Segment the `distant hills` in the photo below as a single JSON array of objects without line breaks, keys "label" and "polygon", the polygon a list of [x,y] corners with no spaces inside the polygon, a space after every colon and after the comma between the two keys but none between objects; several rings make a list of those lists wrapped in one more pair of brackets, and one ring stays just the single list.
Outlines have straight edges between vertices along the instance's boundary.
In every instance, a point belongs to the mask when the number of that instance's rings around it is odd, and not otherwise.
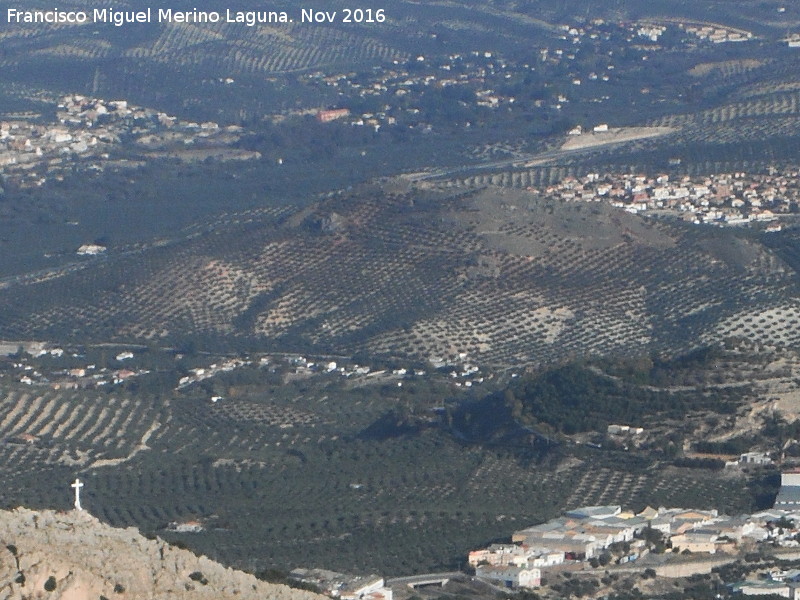
[{"label": "distant hills", "polygon": [[800,337],[796,276],[790,265],[793,233],[770,234],[770,248],[754,232],[713,229],[641,218],[600,203],[560,203],[542,200],[532,192],[488,188],[456,193],[410,186],[399,181],[382,181],[333,196],[304,209],[252,211],[195,229],[183,238],[138,252],[95,259],[34,278],[7,281],[0,293],[0,338],[76,341],[143,341],[192,344],[212,348],[246,345],[292,351],[392,355],[442,362],[464,353],[479,363],[505,366],[551,362],[574,356],[601,354],[634,354],[653,349],[678,351],[737,335],[767,342],[795,343]]}]

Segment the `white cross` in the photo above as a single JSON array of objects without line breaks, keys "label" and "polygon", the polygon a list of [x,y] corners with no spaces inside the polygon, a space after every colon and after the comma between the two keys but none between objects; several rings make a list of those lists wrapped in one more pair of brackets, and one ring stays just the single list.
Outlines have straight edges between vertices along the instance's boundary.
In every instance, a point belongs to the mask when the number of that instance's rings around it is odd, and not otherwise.
[{"label": "white cross", "polygon": [[75,509],[81,511],[83,510],[80,503],[80,489],[85,485],[77,477],[75,482],[70,486],[75,489],[75,500],[74,505]]}]

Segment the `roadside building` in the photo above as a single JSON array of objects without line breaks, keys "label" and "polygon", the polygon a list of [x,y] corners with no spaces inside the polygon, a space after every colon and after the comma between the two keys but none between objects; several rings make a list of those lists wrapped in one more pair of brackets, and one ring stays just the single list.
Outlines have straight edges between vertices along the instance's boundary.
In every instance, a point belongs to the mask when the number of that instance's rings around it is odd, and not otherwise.
[{"label": "roadside building", "polygon": [[781,485],[773,507],[786,510],[791,510],[800,508],[800,470],[795,469],[781,474]]},{"label": "roadside building", "polygon": [[786,598],[790,600],[800,600],[800,586],[793,584],[770,580],[763,581],[746,581],[729,586],[733,594],[739,594],[749,596],[778,596]]},{"label": "roadside building", "polygon": [[476,568],[476,578],[485,579],[511,589],[524,588],[535,588],[541,586],[541,570],[537,568],[527,568],[511,566],[499,566],[483,565]]},{"label": "roadside building", "polygon": [[670,539],[673,549],[695,553],[705,553],[714,554],[717,550],[717,546],[716,542],[718,538],[717,534],[712,532],[695,531],[688,532],[672,536]]}]

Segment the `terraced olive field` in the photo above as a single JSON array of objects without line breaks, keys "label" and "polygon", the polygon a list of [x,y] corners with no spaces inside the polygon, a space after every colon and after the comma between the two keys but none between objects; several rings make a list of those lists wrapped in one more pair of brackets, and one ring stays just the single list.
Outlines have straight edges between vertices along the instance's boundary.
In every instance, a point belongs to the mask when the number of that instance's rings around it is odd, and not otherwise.
[{"label": "terraced olive field", "polygon": [[[83,506],[93,514],[116,526],[136,526],[231,564],[254,571],[303,565],[368,572],[407,573],[460,566],[470,549],[576,505],[604,502],[637,506],[667,504],[723,508],[733,512],[750,509],[754,498],[741,492],[743,480],[695,470],[657,468],[646,461],[619,452],[579,450],[573,456],[564,448],[522,450],[463,445],[440,429],[376,439],[363,433],[398,401],[378,387],[349,393],[334,386],[304,384],[303,396],[272,395],[258,389],[215,403],[196,395],[168,394],[158,400],[133,399],[124,392],[63,392],[5,383],[0,390],[0,467],[4,474],[0,505],[71,508],[70,483],[77,474],[85,482]],[[167,525],[197,520],[206,528],[201,533],[175,533]]]},{"label": "terraced olive field", "polygon": [[[509,166],[482,169],[443,180],[450,188],[469,189],[489,185],[524,189],[530,186],[547,186],[571,176],[581,176],[592,172],[609,173],[616,172],[669,173],[676,176],[743,171],[754,172],[785,164],[794,164],[800,157],[798,90],[800,78],[800,52],[773,41],[768,43],[750,45],[747,50],[733,50],[713,57],[690,53],[679,56],[686,69],[676,69],[670,75],[675,86],[680,79],[678,94],[687,103],[638,113],[626,104],[620,112],[614,101],[607,101],[605,117],[609,122],[621,126],[669,127],[674,131],[667,135],[590,149],[581,153],[540,160],[533,166]],[[641,93],[645,99],[650,93],[649,86],[643,86]],[[680,159],[680,165],[674,165],[674,159]]]},{"label": "terraced olive field", "polygon": [[[790,421],[800,415],[800,284],[800,234],[708,228],[635,216],[602,204],[547,201],[534,190],[586,172],[698,173],[752,171],[800,160],[800,52],[779,41],[800,22],[800,8],[775,1],[581,0],[571,3],[530,0],[395,1],[388,6],[384,25],[244,26],[187,23],[119,29],[108,26],[0,26],[3,118],[55,117],[55,105],[64,93],[123,99],[191,120],[243,125],[250,132],[242,146],[263,156],[252,164],[143,165],[135,170],[80,169],[28,191],[3,184],[5,275],[0,284],[0,340],[43,340],[66,347],[123,344],[198,357],[273,351],[419,366],[437,380],[423,391],[423,376],[389,382],[327,374],[315,383],[252,366],[249,383],[238,386],[221,378],[174,390],[191,361],[118,385],[78,392],[20,383],[0,372],[0,505],[69,509],[76,475],[85,481],[84,507],[114,526],[136,526],[248,571],[302,566],[397,575],[462,567],[468,551],[578,505],[683,506],[739,513],[771,503],[764,476],[685,467],[666,457],[695,451],[698,439],[718,448],[733,441],[775,451],[785,442],[776,411]],[[596,366],[619,357],[670,357],[696,347],[722,345],[740,349],[666,384],[632,384],[628,414],[605,397],[614,417],[647,430],[635,444],[603,437],[609,414],[566,432],[562,418],[524,407],[495,438],[472,438],[452,423],[464,401],[492,400],[549,365],[579,364],[602,381],[626,377]],[[668,135],[573,153],[519,168],[533,153],[559,149],[569,128],[605,122],[615,127],[669,127]],[[746,28],[756,39],[736,45],[684,40],[673,23],[685,17]],[[570,31],[600,18],[613,22],[619,45],[592,50],[592,35],[571,39]],[[336,106],[360,115],[388,117],[377,126],[314,122],[314,111]],[[633,23],[667,15],[673,25],[662,48],[639,37]],[[481,382],[436,371],[430,364],[479,364]],[[95,238],[110,240],[106,255],[77,258],[75,248]],[[399,172],[450,172],[427,183]],[[178,533],[173,524],[200,521],[203,532]],[[67,0],[59,7],[92,9],[98,2]],[[453,81],[469,81],[468,94],[450,96]],[[467,104],[497,93],[497,107]],[[144,0],[127,0],[119,9],[140,9]],[[397,415],[410,416],[413,426],[396,426]],[[600,411],[596,394],[582,411]],[[325,9],[341,10],[347,2],[330,0]],[[273,10],[298,11],[291,0]],[[199,0],[199,10],[221,8]]]},{"label": "terraced olive field", "polygon": [[701,228],[643,219],[603,205],[568,204],[539,200],[535,193],[488,188],[467,193],[428,191],[385,182],[332,197],[306,209],[253,211],[206,228],[196,227],[186,240],[131,255],[112,256],[69,272],[8,283],[0,292],[0,337],[7,339],[181,343],[192,340],[208,351],[243,343],[284,351],[395,356],[425,360],[454,359],[464,352],[477,363],[499,367],[551,363],[574,355],[635,354],[656,349],[678,351],[736,336],[795,345],[800,339],[800,320],[794,264],[747,232]]},{"label": "terraced olive field", "polygon": [[[248,27],[243,24],[224,23],[224,9],[219,23],[176,22],[159,25],[131,27],[124,37],[112,23],[92,23],[62,27],[37,24],[19,24],[3,32],[3,39],[10,51],[1,62],[5,68],[16,68],[32,59],[59,59],[81,64],[113,59],[146,68],[150,65],[164,64],[182,70],[200,69],[209,72],[245,75],[250,74],[272,74],[314,68],[402,58],[406,53],[369,34],[369,27],[356,27],[348,33],[346,28],[312,26],[290,23]],[[90,16],[97,3],[67,2],[63,9],[86,10]],[[148,5],[133,1],[126,8],[114,7],[118,11],[144,10]],[[218,5],[198,2],[198,10],[221,10]],[[289,12],[300,21],[300,11],[295,7],[282,7]],[[157,7],[153,7],[153,23],[157,22]]]}]

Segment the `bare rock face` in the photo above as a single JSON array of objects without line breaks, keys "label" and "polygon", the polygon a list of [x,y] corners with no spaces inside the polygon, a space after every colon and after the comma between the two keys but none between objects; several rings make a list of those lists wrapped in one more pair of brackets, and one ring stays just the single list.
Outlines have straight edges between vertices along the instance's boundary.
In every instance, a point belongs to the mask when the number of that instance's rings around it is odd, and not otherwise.
[{"label": "bare rock face", "polygon": [[203,598],[216,599],[235,598],[239,600],[322,600],[323,596],[261,581],[251,575],[225,567],[208,559],[174,547],[159,539],[148,540],[134,528],[116,529],[101,523],[86,512],[35,511],[19,508],[13,511],[0,511],[0,600],[47,599],[57,600],[192,599]]}]

